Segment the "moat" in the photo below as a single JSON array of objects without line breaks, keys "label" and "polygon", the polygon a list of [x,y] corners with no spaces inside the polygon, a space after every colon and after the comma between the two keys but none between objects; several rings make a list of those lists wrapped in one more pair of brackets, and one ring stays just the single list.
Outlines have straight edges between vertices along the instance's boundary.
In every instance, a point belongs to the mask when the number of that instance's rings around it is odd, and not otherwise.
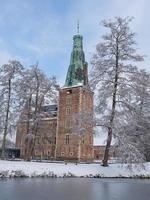
[{"label": "moat", "polygon": [[55,179],[49,178],[41,178],[27,179],[29,178],[24,179],[19,178],[17,179],[0,179],[0,200],[57,200],[61,199],[62,200],[142,200],[150,200],[150,180],[130,179],[105,179],[73,178],[59,178]]}]

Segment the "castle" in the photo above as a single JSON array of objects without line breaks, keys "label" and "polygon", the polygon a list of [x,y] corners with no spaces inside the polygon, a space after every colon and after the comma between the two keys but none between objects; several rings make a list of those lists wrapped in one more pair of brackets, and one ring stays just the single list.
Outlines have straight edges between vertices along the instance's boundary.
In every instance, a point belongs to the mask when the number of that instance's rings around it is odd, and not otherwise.
[{"label": "castle", "polygon": [[[43,118],[39,122],[37,133],[35,140],[34,150],[32,158],[36,159],[40,158],[44,159],[67,160],[84,161],[89,162],[93,161],[94,157],[93,142],[93,126],[92,122],[93,114],[93,93],[90,88],[88,81],[88,65],[85,59],[83,48],[83,37],[78,33],[73,36],[73,49],[71,55],[70,63],[67,74],[65,84],[59,91],[59,100],[58,105],[43,106],[43,111],[51,114],[50,117]],[[19,121],[17,128],[16,143],[16,147],[20,149],[22,159],[25,155],[25,140],[27,133],[26,125],[26,121]]]}]

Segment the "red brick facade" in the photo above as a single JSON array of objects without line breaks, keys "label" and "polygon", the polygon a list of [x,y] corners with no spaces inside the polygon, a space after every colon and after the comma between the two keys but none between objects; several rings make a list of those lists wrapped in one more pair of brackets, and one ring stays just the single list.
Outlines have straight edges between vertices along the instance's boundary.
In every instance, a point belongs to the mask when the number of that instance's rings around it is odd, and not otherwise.
[{"label": "red brick facade", "polygon": [[[73,38],[73,49],[71,55],[70,63],[67,74],[66,78],[65,87],[61,88],[59,92],[59,96],[58,111],[55,116],[57,117],[42,119],[39,121],[36,135],[34,137],[35,142],[34,149],[33,158],[49,159],[66,160],[87,161],[91,161],[94,159],[93,144],[93,92],[90,90],[88,82],[88,67],[84,54],[82,41],[83,37],[79,34],[75,34]],[[18,125],[16,141],[16,147],[21,148],[21,156],[24,157],[25,151],[25,139],[27,136],[27,122],[19,122]],[[80,118],[79,114],[83,114],[87,117],[86,121]],[[75,116],[79,116],[79,119],[74,120]]]},{"label": "red brick facade", "polygon": [[[105,146],[94,146],[94,160],[102,160],[104,155],[105,150]],[[118,151],[114,148],[116,147],[111,146],[109,154],[109,159],[117,157],[116,156],[116,152]]]},{"label": "red brick facade", "polygon": [[[34,159],[54,159],[55,154],[56,136],[57,118],[45,118],[40,121],[38,125],[37,135],[35,137],[35,144],[34,151],[32,157]],[[16,147],[21,149],[21,157],[24,158],[25,154],[25,139],[27,135],[27,131],[26,126],[27,128],[27,123],[25,122],[19,122],[17,128],[16,143]]]},{"label": "red brick facade", "polygon": [[56,142],[56,159],[65,160],[74,160],[89,161],[93,160],[93,126],[89,125],[85,127],[85,132],[82,136],[80,133],[81,132],[75,133],[72,129],[74,125],[73,122],[73,115],[78,113],[84,109],[92,115],[93,115],[93,94],[90,90],[86,88],[81,86],[77,86],[77,87],[66,88],[62,88],[59,93],[58,120]]},{"label": "red brick facade", "polygon": [[[76,87],[68,88],[62,88],[59,93],[59,97],[58,114],[57,119],[56,117],[50,118],[44,118],[39,121],[38,126],[37,133],[35,137],[35,143],[34,152],[31,158],[40,159],[50,159],[65,160],[92,161],[94,157],[93,146],[93,127],[92,123],[85,124],[81,125],[85,128],[84,134],[81,135],[80,132],[74,133],[76,130],[76,126],[74,131],[73,129],[74,125],[73,119],[73,115],[78,113],[84,109],[92,116],[93,114],[93,94],[88,88],[81,86]],[[21,149],[21,157],[24,157],[25,153],[25,140],[27,132],[26,128],[28,124],[23,121],[18,123],[16,140],[16,147]]]}]

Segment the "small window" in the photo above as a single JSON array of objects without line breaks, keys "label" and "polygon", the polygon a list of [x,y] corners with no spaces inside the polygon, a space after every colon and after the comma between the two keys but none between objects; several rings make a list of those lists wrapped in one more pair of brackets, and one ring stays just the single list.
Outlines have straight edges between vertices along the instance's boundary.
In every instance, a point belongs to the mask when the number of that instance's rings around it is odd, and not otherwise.
[{"label": "small window", "polygon": [[69,135],[67,134],[65,135],[64,144],[67,145],[69,144]]},{"label": "small window", "polygon": [[61,152],[61,156],[64,156],[64,152]]},{"label": "small window", "polygon": [[49,157],[50,155],[50,151],[48,149],[47,154]]},{"label": "small window", "polygon": [[69,95],[66,97],[66,104],[69,105],[72,103],[72,97],[73,96]]},{"label": "small window", "polygon": [[56,137],[54,137],[54,144],[56,144]]},{"label": "small window", "polygon": [[66,113],[68,116],[71,112],[71,107],[66,107]]},{"label": "small window", "polygon": [[70,152],[70,156],[73,156],[73,152]]}]

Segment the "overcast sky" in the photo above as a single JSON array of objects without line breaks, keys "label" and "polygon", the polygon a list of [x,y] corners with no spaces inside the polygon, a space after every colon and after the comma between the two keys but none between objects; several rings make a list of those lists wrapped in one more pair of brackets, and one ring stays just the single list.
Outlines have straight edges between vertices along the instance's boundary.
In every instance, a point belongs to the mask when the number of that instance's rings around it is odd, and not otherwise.
[{"label": "overcast sky", "polygon": [[72,48],[72,38],[76,31],[77,18],[80,20],[80,32],[83,36],[84,40],[84,48],[86,59],[90,64],[90,59],[95,49],[96,43],[101,40],[101,36],[106,31],[99,24],[101,20],[112,18],[116,16],[132,16],[135,18],[131,25],[131,29],[137,33],[136,39],[138,44],[138,51],[143,54],[147,55],[145,62],[140,64],[142,67],[147,68],[150,72],[150,45],[149,41],[150,35],[150,0],[0,0],[0,65],[6,63],[10,59],[17,59],[22,62],[23,65],[27,67],[37,62],[38,61],[41,68],[48,74],[57,76],[61,84],[63,85],[70,60],[70,55]]}]

